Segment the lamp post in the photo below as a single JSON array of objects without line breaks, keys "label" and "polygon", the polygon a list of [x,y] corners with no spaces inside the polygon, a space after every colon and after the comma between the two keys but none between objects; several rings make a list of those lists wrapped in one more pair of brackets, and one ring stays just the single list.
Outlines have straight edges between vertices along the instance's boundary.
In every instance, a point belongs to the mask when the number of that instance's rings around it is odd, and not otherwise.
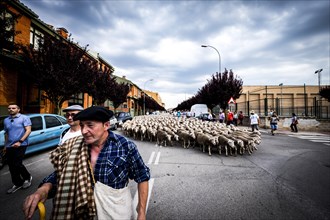
[{"label": "lamp post", "polygon": [[218,54],[219,58],[219,73],[221,73],[221,57],[219,52],[215,47],[208,45],[201,45],[201,47],[205,47],[203,48],[209,47],[213,48]]},{"label": "lamp post", "polygon": [[281,86],[281,94],[280,107],[280,115],[282,115],[282,93],[283,83],[280,83],[279,86]]},{"label": "lamp post", "polygon": [[324,69],[319,69],[315,71],[315,74],[318,74],[318,79],[319,93],[320,91],[320,74],[323,70]]},{"label": "lamp post", "polygon": [[150,80],[145,81],[144,86],[144,101],[143,102],[144,106],[143,110],[144,108],[143,113],[145,116],[145,95],[146,91],[145,93],[145,87],[147,82],[153,81],[153,79],[148,79]]}]

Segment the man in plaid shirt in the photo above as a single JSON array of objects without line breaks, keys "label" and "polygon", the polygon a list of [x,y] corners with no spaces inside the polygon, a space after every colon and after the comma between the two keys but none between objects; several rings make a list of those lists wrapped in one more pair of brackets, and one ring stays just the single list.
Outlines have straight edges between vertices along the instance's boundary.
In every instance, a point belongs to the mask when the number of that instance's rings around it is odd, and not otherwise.
[{"label": "man in plaid shirt", "polygon": [[[76,203],[76,195],[71,198],[63,198],[59,194],[64,186],[61,185],[61,178],[67,180],[73,179],[71,184],[74,192],[79,192],[79,190],[88,195],[90,194],[88,186],[94,187],[89,174],[84,178],[85,173],[90,173],[89,170],[93,170],[92,175],[97,183],[99,182],[114,189],[126,189],[130,178],[138,183],[138,195],[139,200],[137,209],[138,219],[146,219],[146,207],[148,195],[148,182],[150,178],[150,170],[144,163],[139,153],[136,145],[131,141],[120,135],[113,133],[110,129],[109,118],[113,115],[112,111],[106,109],[102,107],[93,106],[77,114],[73,120],[80,120],[80,124],[84,143],[80,145],[76,143],[79,138],[75,138],[68,140],[68,144],[63,146],[63,149],[58,148],[52,152],[51,159],[56,171],[44,179],[35,193],[27,197],[24,203],[23,208],[26,218],[30,220],[39,201],[44,202],[47,198],[51,198],[55,197],[55,203],[52,218],[57,219],[61,218],[61,211],[56,210],[56,198],[62,198],[58,199],[59,206],[68,201],[64,206],[75,206],[70,203]],[[91,169],[85,165],[81,165],[78,169],[74,166],[70,167],[66,164],[59,164],[58,155],[70,148],[75,144],[78,146],[78,152],[86,146],[86,156],[91,165]],[[79,218],[78,213],[73,213],[76,207],[67,211],[64,218]],[[85,204],[93,209],[93,199],[89,200]],[[91,220],[95,213],[84,213],[84,219],[88,215]],[[82,153],[77,153],[78,160],[84,158],[79,161],[85,161],[85,158],[80,156]],[[67,154],[73,154],[74,150],[69,149]],[[83,172],[75,177],[75,172]],[[82,190],[76,185],[77,181],[81,186]],[[87,179],[86,184],[81,180]],[[67,161],[71,160],[68,155]],[[60,159],[63,160],[63,154]],[[88,211],[88,208],[83,209]]]}]

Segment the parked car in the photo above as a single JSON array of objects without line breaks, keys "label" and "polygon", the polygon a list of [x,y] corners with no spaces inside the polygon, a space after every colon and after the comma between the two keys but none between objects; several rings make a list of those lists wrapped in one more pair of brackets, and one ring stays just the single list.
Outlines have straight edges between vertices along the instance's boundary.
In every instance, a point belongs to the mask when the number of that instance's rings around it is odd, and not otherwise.
[{"label": "parked car", "polygon": [[[63,130],[64,130],[70,126],[67,123],[65,117],[53,114],[26,114],[30,119],[32,123],[31,132],[28,138],[29,145],[26,151],[26,155],[55,146],[59,143],[60,136]],[[0,168],[3,163],[4,158],[1,156],[4,146],[4,119],[9,116],[0,116]]]},{"label": "parked car", "polygon": [[209,118],[210,113],[203,113],[199,115],[200,116],[195,117],[204,121],[214,121],[215,121],[215,117],[213,115],[211,120]]},{"label": "parked car", "polygon": [[116,130],[118,126],[118,122],[115,116],[112,116],[110,119],[110,129],[112,130]]},{"label": "parked car", "polygon": [[132,120],[132,117],[130,113],[128,112],[117,112],[116,111],[115,116],[117,120],[117,123],[118,127],[119,127],[128,120]]}]

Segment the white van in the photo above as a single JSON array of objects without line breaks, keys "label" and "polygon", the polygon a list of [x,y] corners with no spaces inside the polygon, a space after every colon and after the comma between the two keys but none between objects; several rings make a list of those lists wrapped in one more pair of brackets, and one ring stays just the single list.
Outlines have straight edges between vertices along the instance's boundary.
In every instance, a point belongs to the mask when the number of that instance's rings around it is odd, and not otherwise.
[{"label": "white van", "polygon": [[190,111],[192,116],[197,117],[202,114],[204,113],[208,113],[208,109],[206,104],[196,104],[191,106],[191,110]]}]

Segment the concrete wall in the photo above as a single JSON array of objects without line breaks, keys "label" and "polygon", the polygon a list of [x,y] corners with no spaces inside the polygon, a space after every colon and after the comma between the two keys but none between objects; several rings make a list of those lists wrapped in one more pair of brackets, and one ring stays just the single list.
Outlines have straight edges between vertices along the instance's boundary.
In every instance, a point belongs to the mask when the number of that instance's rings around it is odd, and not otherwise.
[{"label": "concrete wall", "polygon": [[[328,120],[317,120],[314,118],[299,118],[299,123],[297,126],[300,131],[326,132],[330,132],[330,121]],[[290,126],[291,124],[291,118],[281,118],[280,116],[280,120],[278,123],[278,128],[281,129],[291,130]],[[270,128],[270,124],[269,120],[264,120],[268,118],[262,117],[260,117],[260,127],[265,128]],[[245,125],[249,122],[249,118],[246,118],[246,121]]]}]

